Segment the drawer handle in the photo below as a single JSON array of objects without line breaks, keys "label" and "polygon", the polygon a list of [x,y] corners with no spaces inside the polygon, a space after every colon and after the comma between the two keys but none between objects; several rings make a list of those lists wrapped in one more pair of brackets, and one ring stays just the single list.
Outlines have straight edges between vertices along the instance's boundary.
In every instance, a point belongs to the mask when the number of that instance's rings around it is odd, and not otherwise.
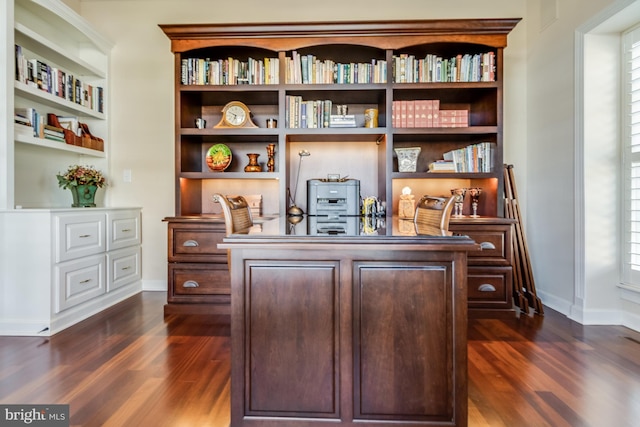
[{"label": "drawer handle", "polygon": [[185,247],[198,247],[199,245],[197,241],[193,240],[188,240],[183,243],[184,248]]},{"label": "drawer handle", "polygon": [[122,229],[122,232],[129,232],[133,230],[131,229],[127,229],[129,228],[125,229]]},{"label": "drawer handle", "polygon": [[91,237],[91,234],[83,234],[85,235],[80,235],[79,238],[86,238]]},{"label": "drawer handle", "polygon": [[82,284],[85,284],[91,282],[91,279],[85,279],[87,280],[83,280],[78,283]]},{"label": "drawer handle", "polygon": [[494,244],[490,242],[484,242],[480,243],[481,250],[487,250],[487,249],[491,250],[495,250],[496,248]]},{"label": "drawer handle", "polygon": [[495,292],[496,290],[496,289],[493,285],[489,284],[483,284],[478,287],[478,289],[479,291],[484,292]]},{"label": "drawer handle", "polygon": [[199,287],[199,285],[196,281],[190,280],[187,281],[183,283],[183,285],[184,288],[195,288]]},{"label": "drawer handle", "polygon": [[127,270],[133,268],[130,266],[126,266],[128,267],[124,267],[120,270]]}]

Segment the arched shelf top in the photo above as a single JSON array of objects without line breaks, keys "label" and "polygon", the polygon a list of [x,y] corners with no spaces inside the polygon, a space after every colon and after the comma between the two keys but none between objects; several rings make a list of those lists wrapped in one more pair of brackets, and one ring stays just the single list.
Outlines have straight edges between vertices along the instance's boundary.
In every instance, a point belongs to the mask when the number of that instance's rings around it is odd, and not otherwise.
[{"label": "arched shelf top", "polygon": [[240,46],[247,46],[275,51],[287,51],[313,46],[343,44],[347,41],[350,45],[368,46],[374,48],[395,50],[420,44],[457,42],[462,43],[482,44],[495,48],[506,47],[508,34],[520,20],[519,18],[499,19],[408,20],[396,21],[322,22],[294,23],[180,24],[161,24],[160,27],[171,41],[171,48],[174,53],[190,51],[196,49],[229,45]]}]

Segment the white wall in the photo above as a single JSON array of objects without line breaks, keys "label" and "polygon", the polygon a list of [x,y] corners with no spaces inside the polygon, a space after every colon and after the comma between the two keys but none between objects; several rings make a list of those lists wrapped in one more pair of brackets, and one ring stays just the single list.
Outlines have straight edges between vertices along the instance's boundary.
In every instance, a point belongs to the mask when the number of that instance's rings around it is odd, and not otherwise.
[{"label": "white wall", "polygon": [[[293,2],[286,0],[246,0],[240,9],[236,3],[201,0],[118,0],[100,1],[82,0],[80,4],[80,13],[115,44],[112,54],[110,119],[112,124],[111,139],[111,184],[109,188],[111,200],[118,205],[130,204],[143,207],[143,287],[166,289],[166,271],[167,233],[163,218],[174,214],[173,170],[174,144],[173,56],[168,40],[157,24],[234,22],[416,19],[522,17],[525,11],[525,0],[495,0],[487,3],[470,0],[447,1],[395,0],[392,8],[372,7],[371,1],[356,0],[349,2],[330,0],[319,2]],[[518,165],[518,172],[526,170],[524,150],[526,140],[525,127],[525,21],[518,24],[509,37],[509,47],[505,50],[507,80],[505,84],[505,136],[507,161]],[[122,177],[124,169],[132,169],[132,183],[124,183]]]},{"label": "white wall", "polygon": [[[528,88],[527,111],[527,156],[528,160],[526,217],[528,238],[538,293],[546,304],[585,324],[623,324],[636,329],[640,328],[640,304],[624,300],[617,286],[619,282],[618,266],[620,242],[619,185],[619,112],[618,95],[620,74],[617,62],[619,51],[616,32],[625,27],[610,28],[611,32],[592,31],[603,17],[610,16],[606,11],[637,3],[629,0],[594,0],[587,2],[575,0],[539,0],[527,2],[527,52]],[[639,7],[621,13],[630,21],[640,21]],[[547,20],[549,9],[556,13],[557,19]]]}]

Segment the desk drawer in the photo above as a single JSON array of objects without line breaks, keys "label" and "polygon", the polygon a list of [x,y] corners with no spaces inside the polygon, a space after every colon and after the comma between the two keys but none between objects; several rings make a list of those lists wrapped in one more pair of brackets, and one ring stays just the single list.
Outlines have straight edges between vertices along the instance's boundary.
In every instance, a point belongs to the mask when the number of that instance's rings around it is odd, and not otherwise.
[{"label": "desk drawer", "polygon": [[218,243],[222,243],[222,241],[226,235],[224,224],[213,224],[190,226],[182,224],[169,224],[169,241],[168,262],[191,262],[224,263],[226,266],[227,258],[227,251],[222,249],[217,248]]},{"label": "desk drawer", "polygon": [[512,271],[511,267],[478,267],[468,266],[468,298],[469,308],[512,308]]},{"label": "desk drawer", "polygon": [[510,242],[511,236],[511,226],[479,227],[476,228],[468,226],[467,227],[455,224],[450,226],[450,230],[457,234],[467,235],[483,247],[481,251],[472,251],[468,253],[469,264],[496,265],[510,265],[512,259]]},{"label": "desk drawer", "polygon": [[168,302],[220,302],[220,297],[230,301],[230,276],[226,264],[182,263],[170,263],[168,267],[169,271],[169,289]]}]

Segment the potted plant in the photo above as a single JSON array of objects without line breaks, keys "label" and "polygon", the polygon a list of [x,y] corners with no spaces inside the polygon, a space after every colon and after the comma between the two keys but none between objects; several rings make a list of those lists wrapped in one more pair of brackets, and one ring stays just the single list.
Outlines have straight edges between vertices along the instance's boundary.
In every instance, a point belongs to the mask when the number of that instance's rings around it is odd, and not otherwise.
[{"label": "potted plant", "polygon": [[73,200],[72,207],[95,207],[96,205],[94,201],[97,188],[103,188],[106,184],[106,180],[102,172],[91,166],[71,165],[66,172],[57,175],[58,183],[61,188],[68,189],[72,192]]}]

